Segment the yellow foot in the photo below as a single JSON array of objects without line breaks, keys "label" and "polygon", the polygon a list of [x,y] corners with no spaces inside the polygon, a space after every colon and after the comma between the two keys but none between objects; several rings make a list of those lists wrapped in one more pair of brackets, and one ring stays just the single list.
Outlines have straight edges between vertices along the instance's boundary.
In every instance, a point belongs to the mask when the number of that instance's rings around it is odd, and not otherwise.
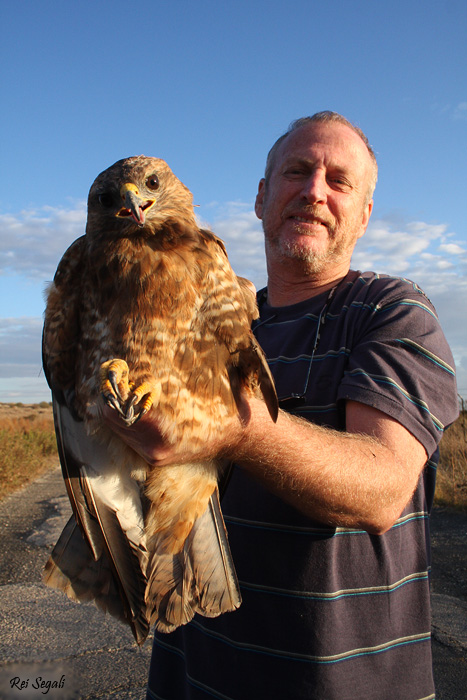
[{"label": "yellow foot", "polygon": [[[145,381],[136,388],[132,387],[132,396],[128,404],[126,415],[127,421],[135,422],[149,411],[151,407],[159,401],[161,390],[160,382],[156,384],[152,381]],[[141,404],[137,413],[135,413],[134,408],[139,403]]]},{"label": "yellow foot", "polygon": [[[153,404],[159,400],[160,394],[160,384],[149,380],[143,381],[136,389],[134,382],[129,381],[129,369],[127,363],[120,359],[112,359],[102,364],[100,370],[100,390],[105,402],[119,413],[127,425],[131,425],[143,415],[149,411]],[[139,403],[139,410],[135,410]]]},{"label": "yellow foot", "polygon": [[129,381],[129,369],[127,364],[124,360],[118,359],[111,359],[100,366],[100,387],[101,393],[106,403],[124,416],[123,408],[132,387]]}]

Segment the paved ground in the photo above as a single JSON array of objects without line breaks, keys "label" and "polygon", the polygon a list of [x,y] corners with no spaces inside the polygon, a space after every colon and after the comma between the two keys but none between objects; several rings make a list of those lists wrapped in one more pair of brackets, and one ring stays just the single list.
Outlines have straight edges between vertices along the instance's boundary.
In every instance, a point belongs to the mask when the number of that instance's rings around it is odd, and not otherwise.
[{"label": "paved ground", "polygon": [[467,696],[467,514],[447,509],[435,508],[431,517],[432,539],[432,580],[433,622],[432,626],[434,670],[437,689],[436,700],[465,700]]},{"label": "paved ground", "polygon": [[[59,469],[45,475],[28,487],[0,504],[0,700],[32,700],[46,697],[55,700],[143,700],[151,648],[151,639],[139,650],[127,628],[100,612],[92,605],[77,605],[58,592],[47,588],[41,582],[42,568],[70,512]],[[436,509],[433,518],[433,643],[435,676],[437,683],[437,700],[465,700],[467,684],[467,515]]]},{"label": "paved ground", "polygon": [[[0,503],[0,700],[27,700],[46,697],[52,700],[94,700],[98,698],[117,700],[144,700],[151,649],[151,639],[140,649],[134,641],[130,630],[116,620],[99,612],[93,604],[79,605],[70,601],[62,594],[41,584],[42,568],[63,526],[71,512],[60,471],[58,469],[43,476],[31,486]],[[47,693],[47,686],[37,687],[49,681],[56,684]],[[11,679],[18,679],[16,687],[11,688]]]}]

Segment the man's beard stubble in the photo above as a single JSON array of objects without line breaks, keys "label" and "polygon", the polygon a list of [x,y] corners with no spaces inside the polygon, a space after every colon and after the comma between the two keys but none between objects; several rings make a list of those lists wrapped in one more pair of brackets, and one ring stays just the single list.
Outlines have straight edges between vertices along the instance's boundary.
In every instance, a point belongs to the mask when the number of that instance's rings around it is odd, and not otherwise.
[{"label": "man's beard stubble", "polygon": [[[303,207],[298,211],[295,206],[291,212],[297,217],[302,214],[311,218],[315,218],[326,226],[329,244],[326,250],[317,251],[312,249],[304,242],[289,240],[283,241],[273,233],[267,232],[263,222],[266,244],[274,248],[282,256],[284,263],[295,261],[303,263],[302,273],[309,275],[321,272],[325,265],[339,262],[349,249],[353,250],[358,236],[352,236],[350,241],[345,233],[336,238],[336,222],[322,216],[319,211],[319,207],[311,206]],[[296,227],[297,233],[302,236],[313,237],[305,227],[300,227],[300,222],[296,221]],[[287,208],[284,212],[284,220],[289,214]]]}]

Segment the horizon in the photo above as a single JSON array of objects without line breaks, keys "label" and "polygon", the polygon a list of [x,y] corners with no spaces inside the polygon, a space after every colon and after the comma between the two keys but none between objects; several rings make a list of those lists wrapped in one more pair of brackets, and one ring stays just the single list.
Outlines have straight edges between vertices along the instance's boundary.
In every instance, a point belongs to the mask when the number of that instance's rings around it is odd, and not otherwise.
[{"label": "horizon", "polygon": [[329,108],[342,114],[365,132],[376,153],[379,169],[374,208],[367,231],[357,245],[351,267],[408,278],[420,285],[435,305],[456,362],[459,394],[467,398],[467,310],[461,300],[467,292],[467,210],[465,199],[467,136],[467,3],[456,0],[443,4],[428,1],[421,12],[419,2],[397,0],[389,6],[358,0],[351,4],[338,0],[331,10],[299,0],[291,8],[276,0],[241,1],[220,6],[212,0],[202,0],[195,6],[181,2],[156,7],[148,0],[140,1],[134,26],[129,22],[127,4],[117,0],[110,7],[85,0],[69,6],[46,0],[39,6],[29,0],[2,8],[3,95],[7,97],[1,114],[3,167],[0,176],[0,299],[0,401],[6,403],[51,401],[41,366],[41,338],[44,290],[68,244],[84,233],[87,193],[96,175],[121,158],[141,152],[163,158],[193,193],[197,217],[224,240],[234,272],[252,280],[258,289],[266,283],[262,227],[254,212],[254,200],[270,146],[294,119]]}]

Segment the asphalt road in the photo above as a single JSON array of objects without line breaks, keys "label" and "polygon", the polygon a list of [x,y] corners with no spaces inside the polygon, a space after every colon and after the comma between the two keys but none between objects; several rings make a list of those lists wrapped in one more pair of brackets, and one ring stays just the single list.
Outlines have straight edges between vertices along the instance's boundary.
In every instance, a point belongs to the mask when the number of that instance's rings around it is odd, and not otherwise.
[{"label": "asphalt road", "polygon": [[434,508],[431,519],[432,541],[432,593],[433,611],[432,632],[433,662],[436,685],[436,700],[467,700],[467,514],[448,509]]},{"label": "asphalt road", "polygon": [[[45,474],[31,485],[0,503],[0,700],[27,700],[44,697],[53,700],[143,700],[146,696],[145,690],[152,643],[149,637],[141,650],[136,644],[129,628],[97,610],[93,604],[75,604],[59,592],[45,587],[41,582],[43,566],[71,512],[60,469]],[[41,684],[51,681],[50,689]],[[12,679],[18,679],[15,686],[11,687]]]},{"label": "asphalt road", "polygon": [[[131,632],[123,625],[98,611],[93,605],[76,605],[59,592],[46,588],[41,582],[42,568],[71,511],[59,468],[46,474],[29,486],[0,503],[0,700],[32,700],[45,697],[54,700],[144,700],[151,648],[151,639],[140,649],[133,640]],[[465,700],[467,695],[467,515],[437,508],[433,515],[433,645],[437,700]]]}]

